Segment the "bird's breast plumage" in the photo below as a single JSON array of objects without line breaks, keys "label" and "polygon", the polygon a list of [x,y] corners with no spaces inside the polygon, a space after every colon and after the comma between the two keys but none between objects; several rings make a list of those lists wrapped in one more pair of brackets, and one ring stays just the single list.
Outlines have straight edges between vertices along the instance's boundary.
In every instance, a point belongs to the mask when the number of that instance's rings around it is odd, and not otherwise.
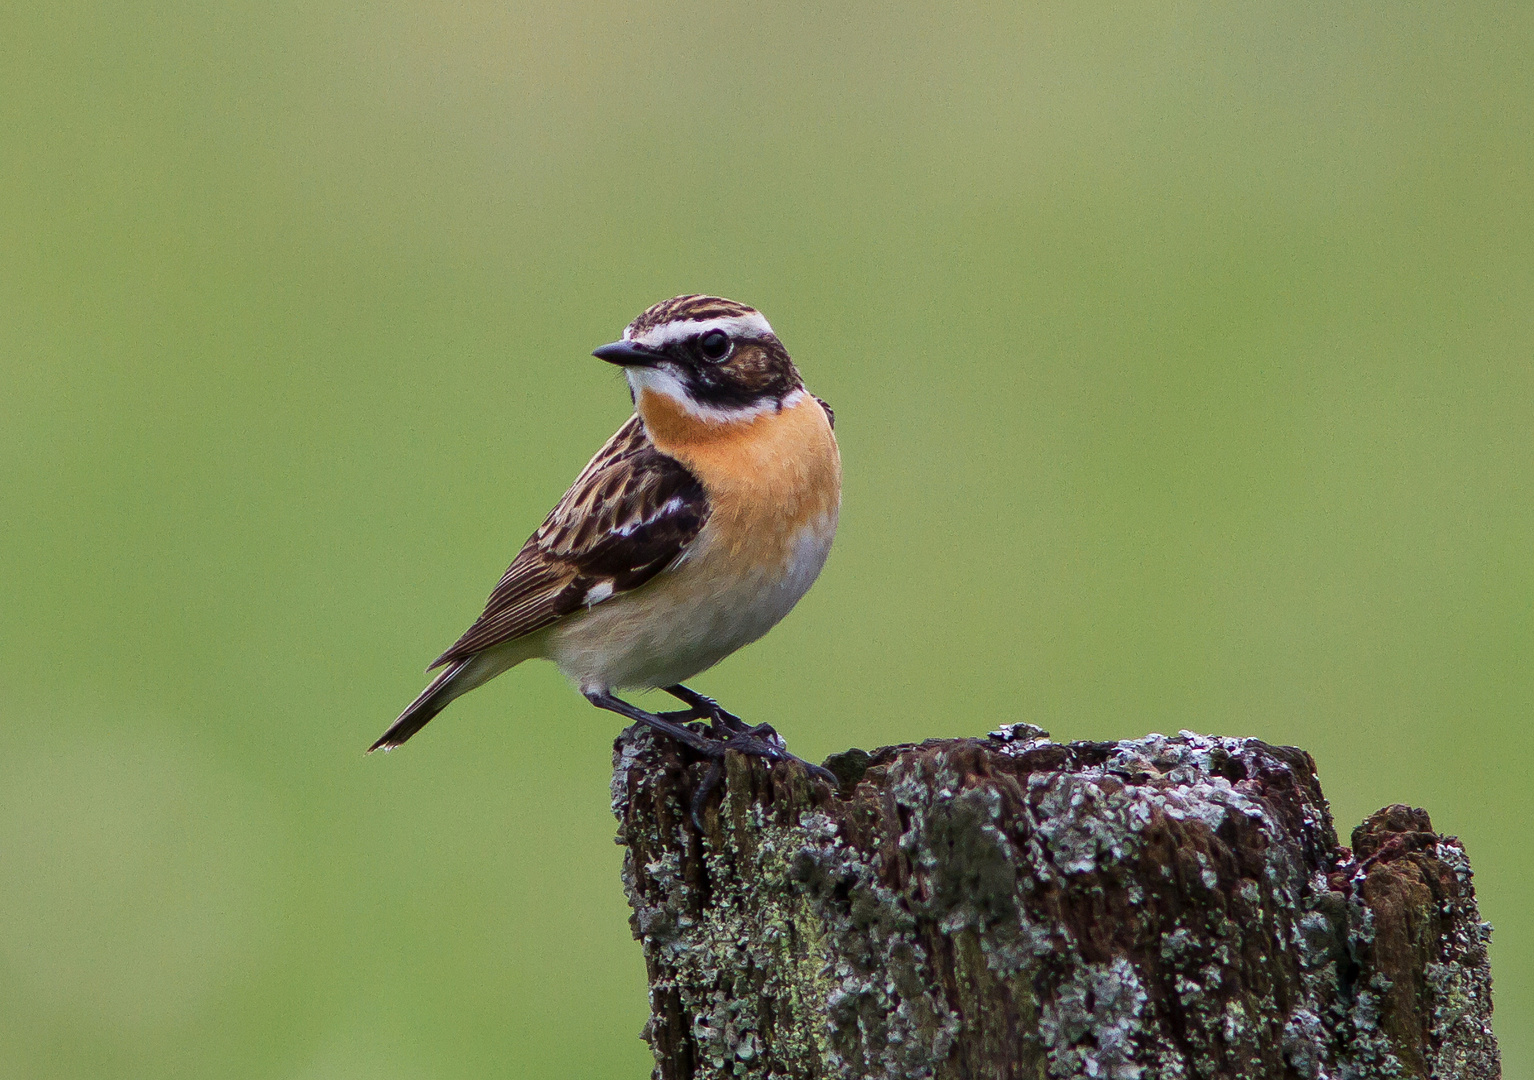
[{"label": "bird's breast plumage", "polygon": [[637,406],[655,448],[682,463],[698,479],[708,498],[708,521],[672,567],[641,588],[605,601],[550,632],[549,655],[582,686],[662,686],[686,680],[763,634],[784,617],[815,581],[827,558],[837,525],[841,476],[839,455],[827,412],[813,396],[800,392],[781,407],[730,425],[704,424],[667,399],[641,394]]},{"label": "bird's breast plumage", "polygon": [[765,411],[746,420],[725,424],[701,421],[666,396],[642,392],[637,406],[655,448],[682,463],[699,481],[707,495],[710,511],[709,531],[728,546],[732,556],[763,565],[789,557],[800,531],[839,508],[841,480],[840,457],[829,417],[817,398],[798,390],[779,409]]}]

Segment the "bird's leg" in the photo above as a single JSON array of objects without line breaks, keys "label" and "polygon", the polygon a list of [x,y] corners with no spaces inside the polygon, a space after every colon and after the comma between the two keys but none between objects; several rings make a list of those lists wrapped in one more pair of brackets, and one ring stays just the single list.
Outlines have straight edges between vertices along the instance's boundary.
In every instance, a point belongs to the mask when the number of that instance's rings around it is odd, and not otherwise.
[{"label": "bird's leg", "polygon": [[[690,719],[708,719],[716,737],[724,738],[728,735],[753,730],[738,717],[722,709],[715,700],[692,690],[680,684],[662,688],[689,706]],[[663,714],[670,716],[683,715],[678,714]]]},{"label": "bird's leg", "polygon": [[703,706],[692,706],[685,709],[670,711],[661,711],[654,714],[675,723],[690,724],[695,721],[707,721],[712,734],[717,737],[722,737],[712,711]]},{"label": "bird's leg", "polygon": [[[693,710],[686,710],[664,711],[655,713],[656,716],[673,723],[686,725],[692,730],[702,735],[705,730],[697,721],[706,720],[708,717],[701,717]],[[711,726],[708,730],[710,737],[718,737],[717,732]]]},{"label": "bird's leg", "polygon": [[722,758],[718,740],[708,738],[676,721],[677,716],[686,714],[655,714],[647,712],[622,700],[605,690],[583,690],[584,695],[594,706],[615,712],[631,720],[645,724],[654,730],[669,736],[711,760]]},{"label": "bird's leg", "polygon": [[709,720],[716,738],[725,739],[738,735],[747,735],[776,744],[781,749],[786,750],[786,745],[781,737],[769,723],[750,726],[739,717],[723,709],[715,700],[678,684],[662,689],[692,706],[690,710],[661,714],[668,717],[683,717]]},{"label": "bird's leg", "polygon": [[774,747],[782,756],[759,754],[772,760],[793,760],[799,762],[813,775],[818,775],[836,782],[829,772],[788,752],[784,741],[770,724],[748,725],[739,717],[724,710],[715,700],[679,684],[661,689],[691,706],[690,710],[662,715],[667,717],[680,716],[710,720],[716,738],[722,738],[727,745],[737,738],[745,738],[762,742]]},{"label": "bird's leg", "polygon": [[726,753],[733,750],[771,762],[796,761],[811,775],[826,780],[834,785],[838,783],[834,774],[787,751],[780,738],[767,724],[732,733],[725,739],[708,738],[665,716],[647,712],[619,699],[608,690],[584,690],[584,694],[592,704],[648,726],[675,739],[713,763],[699,793],[694,796],[693,816],[695,824],[702,830],[701,809],[708,796],[723,777],[722,763]]},{"label": "bird's leg", "polygon": [[[754,728],[733,713],[720,708],[718,701],[680,684],[660,688],[692,707],[692,715],[708,719],[716,738],[723,738],[727,750],[737,750],[774,761],[798,761],[811,776],[819,776],[832,782],[838,782],[830,772],[788,752],[788,747],[771,724],[757,724]],[[749,749],[749,745],[758,742],[772,748],[772,754]]]}]

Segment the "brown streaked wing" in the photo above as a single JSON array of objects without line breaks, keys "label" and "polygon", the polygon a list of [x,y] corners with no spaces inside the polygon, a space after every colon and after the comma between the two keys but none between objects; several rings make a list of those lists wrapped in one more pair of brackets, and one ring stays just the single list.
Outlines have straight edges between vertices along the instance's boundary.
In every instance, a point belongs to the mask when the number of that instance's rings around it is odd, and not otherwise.
[{"label": "brown streaked wing", "polygon": [[602,600],[642,585],[675,561],[707,521],[709,509],[701,484],[683,465],[656,449],[635,415],[603,446],[533,536],[529,538],[489,598],[482,615],[451,648],[434,661],[429,670],[538,631],[585,606],[591,590],[611,586]]}]

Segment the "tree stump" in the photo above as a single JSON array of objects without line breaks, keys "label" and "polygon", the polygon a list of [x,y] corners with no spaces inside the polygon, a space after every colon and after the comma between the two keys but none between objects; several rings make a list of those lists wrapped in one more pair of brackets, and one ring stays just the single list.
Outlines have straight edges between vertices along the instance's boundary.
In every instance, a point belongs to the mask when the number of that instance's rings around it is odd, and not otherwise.
[{"label": "tree stump", "polygon": [[1299,749],[1185,733],[1112,743],[1052,743],[1040,729],[1014,724],[984,738],[939,740],[836,755],[826,762],[841,785],[810,779],[800,767],[728,755],[725,787],[708,797],[700,833],[689,810],[706,768],[671,741],[631,727],[616,741],[613,792],[632,927],[647,960],[652,1017],[645,1028],[659,1078],[1086,1078],[1104,1080],[1499,1078],[1486,947],[1490,927],[1477,916],[1468,860],[1456,839],[1434,834],[1426,812],[1396,805],[1375,813],[1340,847],[1310,756]]}]

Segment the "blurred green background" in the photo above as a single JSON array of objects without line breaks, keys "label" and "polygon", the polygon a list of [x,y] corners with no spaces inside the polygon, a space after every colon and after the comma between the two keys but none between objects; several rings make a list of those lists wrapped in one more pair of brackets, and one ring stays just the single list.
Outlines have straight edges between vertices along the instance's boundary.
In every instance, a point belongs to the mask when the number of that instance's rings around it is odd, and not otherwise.
[{"label": "blurred green background", "polygon": [[9,1078],[416,1078],[646,1075],[644,970],[626,923],[607,787],[616,718],[590,709],[548,665],[529,665],[460,702],[399,754],[361,754],[423,683],[421,667],[463,629],[519,544],[629,407],[619,374],[587,355],[651,302],[684,291],[714,291],[761,307],[837,417],[847,476],[841,534],[824,579],[780,630],[695,683],[752,720],[772,720],[804,756],[1034,720],[1063,738],[1105,739],[1188,728],[1301,745],[1315,754],[1343,836],[1372,809],[1406,800],[1466,842],[1493,937],[1498,1022],[1509,1078],[1534,1074],[1534,861],[1528,836],[1534,763],[1534,6],[1514,3],[1013,5],[935,11],[921,5],[81,4],[67,0],[0,11],[0,966],[0,1075]]}]

